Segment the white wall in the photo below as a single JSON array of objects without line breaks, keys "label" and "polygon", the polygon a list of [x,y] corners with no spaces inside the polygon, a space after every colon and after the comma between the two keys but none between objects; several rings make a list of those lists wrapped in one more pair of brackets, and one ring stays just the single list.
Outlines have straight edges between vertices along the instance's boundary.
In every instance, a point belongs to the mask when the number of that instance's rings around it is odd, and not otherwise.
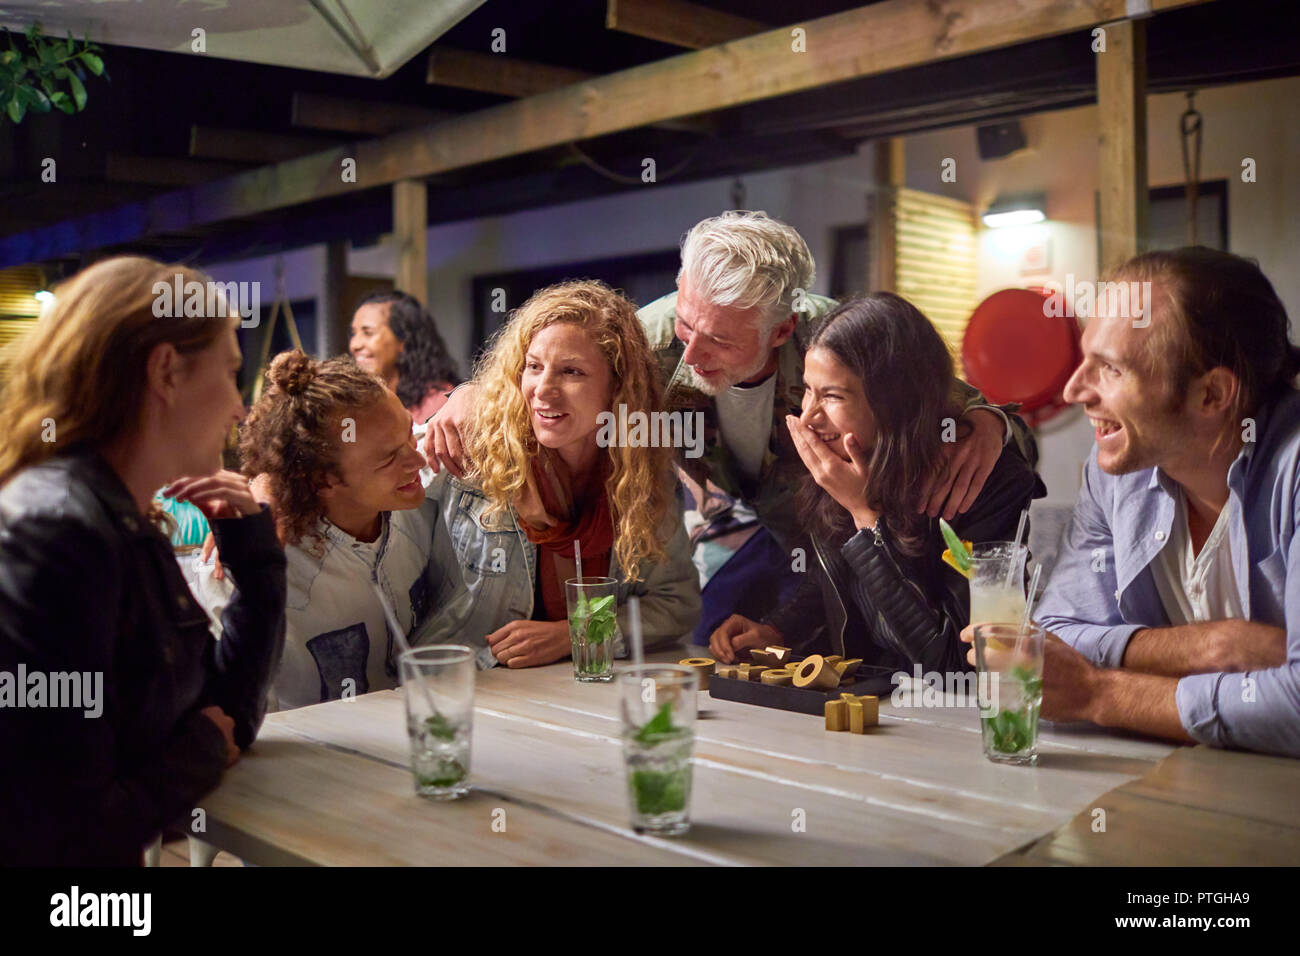
[{"label": "white wall", "polygon": [[[982,209],[1001,193],[1046,192],[1048,223],[1023,230],[982,230],[979,243],[977,292],[981,298],[997,290],[1055,280],[1096,278],[1097,108],[1091,106],[1023,118],[1029,149],[999,160],[980,162],[971,125],[906,138],[907,185],[975,202]],[[673,248],[691,225],[730,206],[731,178],[681,185],[663,182],[619,195],[432,228],[428,232],[430,304],[451,350],[467,367],[471,329],[471,282],[475,275]],[[1229,180],[1229,238],[1231,251],[1257,258],[1297,324],[1300,319],[1300,77],[1205,90],[1196,97],[1204,125],[1201,178]],[[871,150],[865,146],[855,157],[744,176],[748,205],[794,224],[808,242],[820,269],[814,292],[828,289],[833,228],[863,221],[866,193],[872,184]],[[1078,409],[1070,409],[1040,430],[1041,468],[1051,501],[1069,503],[1077,493],[1079,469],[1092,445],[1092,433]],[[1183,177],[1177,129],[1186,100],[1180,93],[1149,97],[1149,178],[1152,186],[1181,184]],[[325,251],[319,246],[285,255],[291,296],[320,294]],[[393,248],[381,245],[349,252],[348,268],[351,275],[394,275]],[[1052,247],[1049,272],[1022,277],[1018,263],[1025,244],[1038,232],[1048,235]],[[221,280],[261,278],[271,290],[271,258],[211,266]],[[957,160],[957,182],[941,182],[941,162],[947,156]],[[1242,158],[1257,160],[1257,183],[1241,182]]]},{"label": "white wall", "polygon": [[[907,138],[908,185],[974,202],[982,209],[1001,194],[1045,192],[1048,222],[1038,226],[981,231],[977,291],[981,298],[1001,288],[1043,284],[1046,278],[1063,284],[1068,272],[1077,280],[1098,278],[1095,201],[1099,178],[1097,158],[1098,109],[1091,106],[1022,118],[1028,149],[988,163],[979,160],[971,126]],[[1228,180],[1228,230],[1230,251],[1258,259],[1293,319],[1293,339],[1300,341],[1300,114],[1300,77],[1203,90],[1195,98],[1203,123],[1200,178]],[[1093,433],[1078,408],[1046,424],[1040,434],[1041,470],[1051,501],[1071,502],[1077,493],[1079,469],[1091,448]],[[1185,183],[1178,130],[1187,99],[1180,93],[1148,97],[1149,184],[1154,188]],[[1031,240],[1045,233],[1052,247],[1049,272],[1022,277],[1019,266],[1021,254]],[[941,163],[946,156],[957,160],[957,182],[941,182]],[[1242,183],[1242,159],[1256,159],[1256,183]]]}]

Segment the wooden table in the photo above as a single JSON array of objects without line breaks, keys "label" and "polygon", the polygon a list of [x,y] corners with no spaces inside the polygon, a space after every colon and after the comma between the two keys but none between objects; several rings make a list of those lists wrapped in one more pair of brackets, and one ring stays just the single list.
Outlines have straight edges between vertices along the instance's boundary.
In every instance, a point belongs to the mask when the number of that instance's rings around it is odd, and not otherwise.
[{"label": "wooden table", "polygon": [[997,765],[984,758],[974,707],[904,708],[881,701],[880,727],[867,735],[825,732],[820,718],[719,700],[701,694],[689,834],[674,839],[639,835],[629,829],[615,686],[574,683],[569,663],[528,670],[497,669],[477,674],[470,796],[451,803],[428,802],[414,794],[401,693],[386,691],[270,715],[255,746],[203,803],[209,842],[255,864],[389,865],[598,864],[655,865],[732,864],[982,864],[1007,860],[1088,812],[1111,790],[1149,776],[1169,754],[1192,752],[1170,744],[1078,726],[1043,725],[1039,766],[1032,768]]}]

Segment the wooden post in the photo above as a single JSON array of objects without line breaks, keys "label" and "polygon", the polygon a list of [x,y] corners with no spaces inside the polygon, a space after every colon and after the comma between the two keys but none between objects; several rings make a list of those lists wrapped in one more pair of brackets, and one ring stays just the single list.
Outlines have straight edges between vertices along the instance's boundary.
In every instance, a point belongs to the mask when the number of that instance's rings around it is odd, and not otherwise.
[{"label": "wooden post", "polygon": [[318,345],[321,359],[348,352],[351,315],[344,312],[343,292],[347,276],[347,240],[326,242],[325,249],[324,275],[317,310]]},{"label": "wooden post", "polygon": [[869,195],[867,229],[869,253],[868,274],[868,287],[870,291],[896,291],[897,281],[896,238],[896,219],[897,189],[905,183],[905,156],[903,138],[895,137],[875,144],[875,187]]},{"label": "wooden post", "polygon": [[1096,53],[1099,120],[1100,261],[1097,270],[1102,273],[1144,250],[1148,235],[1149,203],[1147,164],[1146,53],[1145,21],[1127,20],[1105,27],[1105,49]]},{"label": "wooden post", "polygon": [[393,232],[397,257],[395,287],[411,295],[423,304],[427,304],[427,261],[426,244],[427,222],[427,186],[421,180],[402,180],[393,184]]}]

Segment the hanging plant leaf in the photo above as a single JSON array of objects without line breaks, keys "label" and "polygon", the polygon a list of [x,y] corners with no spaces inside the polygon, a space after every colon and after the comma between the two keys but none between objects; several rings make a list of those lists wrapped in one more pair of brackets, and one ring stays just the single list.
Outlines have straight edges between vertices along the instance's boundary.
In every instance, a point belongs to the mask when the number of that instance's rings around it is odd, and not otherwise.
[{"label": "hanging plant leaf", "polygon": [[20,123],[26,112],[26,109],[16,94],[8,102],[6,110],[9,117],[15,124]]},{"label": "hanging plant leaf", "polygon": [[83,109],[87,99],[87,95],[82,81],[74,74],[68,77],[68,80],[74,101],[76,110],[79,111]]},{"label": "hanging plant leaf", "polygon": [[93,53],[87,52],[83,52],[79,57],[89,71],[97,76],[103,75],[104,67],[102,59]]}]

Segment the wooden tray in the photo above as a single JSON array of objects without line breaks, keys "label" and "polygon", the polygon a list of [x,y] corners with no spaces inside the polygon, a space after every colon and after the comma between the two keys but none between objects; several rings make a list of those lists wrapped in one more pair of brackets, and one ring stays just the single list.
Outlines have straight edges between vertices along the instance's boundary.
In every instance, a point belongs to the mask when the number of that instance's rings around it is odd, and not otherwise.
[{"label": "wooden tray", "polygon": [[823,716],[827,701],[838,700],[841,694],[872,695],[886,699],[891,695],[896,685],[891,678],[896,669],[876,666],[860,666],[851,682],[827,691],[817,689],[775,685],[711,675],[708,694],[715,698],[819,716]]}]

